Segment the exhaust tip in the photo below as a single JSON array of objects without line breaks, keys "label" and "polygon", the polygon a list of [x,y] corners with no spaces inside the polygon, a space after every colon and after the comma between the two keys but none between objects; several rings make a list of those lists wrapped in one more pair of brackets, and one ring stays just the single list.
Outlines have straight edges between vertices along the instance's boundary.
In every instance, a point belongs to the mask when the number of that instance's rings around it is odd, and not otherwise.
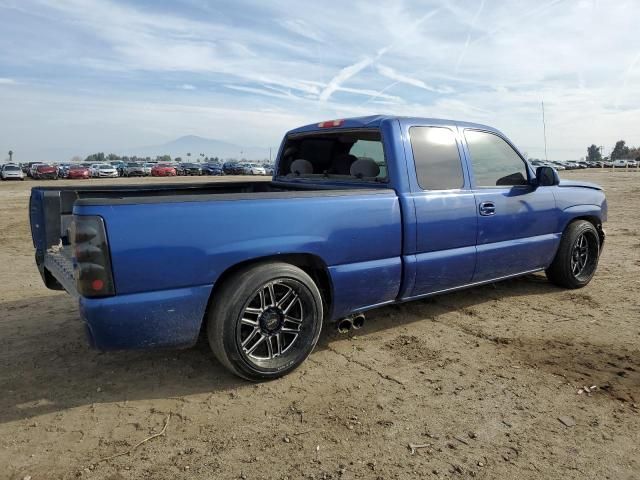
[{"label": "exhaust tip", "polygon": [[353,327],[354,326],[352,320],[349,318],[344,318],[337,323],[337,326],[338,332],[344,334],[350,332]]},{"label": "exhaust tip", "polygon": [[365,316],[361,314],[354,316],[353,321],[352,319],[353,328],[355,329],[359,329],[363,327],[364,325],[365,320]]}]

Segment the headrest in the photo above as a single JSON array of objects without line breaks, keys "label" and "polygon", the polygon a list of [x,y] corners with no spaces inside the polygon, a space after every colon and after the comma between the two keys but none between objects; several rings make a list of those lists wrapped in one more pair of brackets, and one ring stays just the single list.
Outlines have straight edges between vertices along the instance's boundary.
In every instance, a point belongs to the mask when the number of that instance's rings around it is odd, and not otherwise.
[{"label": "headrest", "polygon": [[313,165],[308,160],[304,159],[296,159],[291,163],[290,170],[291,173],[299,175],[304,175],[313,174]]},{"label": "headrest", "polygon": [[357,160],[356,156],[349,154],[344,153],[336,156],[333,161],[332,168],[333,173],[338,174],[345,175],[349,175],[351,165]]},{"label": "headrest", "polygon": [[350,175],[354,176],[358,178],[366,178],[377,177],[380,172],[380,168],[373,159],[365,157],[360,158],[353,163],[350,168]]},{"label": "headrest", "polygon": [[283,154],[283,157],[287,157],[291,156],[295,153],[297,152],[297,148],[292,146],[293,147],[290,147],[286,148]]}]

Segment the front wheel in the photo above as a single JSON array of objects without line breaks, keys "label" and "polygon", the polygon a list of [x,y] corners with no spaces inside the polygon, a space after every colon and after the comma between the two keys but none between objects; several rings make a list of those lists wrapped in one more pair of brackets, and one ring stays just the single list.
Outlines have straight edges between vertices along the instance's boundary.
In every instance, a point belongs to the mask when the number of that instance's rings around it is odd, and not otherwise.
[{"label": "front wheel", "polygon": [[590,282],[597,268],[600,252],[600,242],[598,232],[592,223],[584,220],[579,220],[571,223],[566,229],[562,236],[558,250],[552,264],[545,271],[548,279],[553,283],[564,288],[575,289],[584,287]]},{"label": "front wheel", "polygon": [[269,262],[250,266],[240,270],[227,280],[212,296],[212,307],[208,315],[207,334],[212,351],[219,361],[236,375],[252,381],[263,381],[281,377],[295,369],[310,355],[318,340],[322,325],[323,309],[320,292],[311,278],[302,270],[292,265],[279,262]]}]

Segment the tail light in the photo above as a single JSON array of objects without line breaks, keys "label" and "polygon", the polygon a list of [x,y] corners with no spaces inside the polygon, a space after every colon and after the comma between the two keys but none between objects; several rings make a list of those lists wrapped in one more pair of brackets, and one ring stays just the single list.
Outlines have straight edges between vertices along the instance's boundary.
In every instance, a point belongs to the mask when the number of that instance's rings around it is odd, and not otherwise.
[{"label": "tail light", "polygon": [[77,290],[80,295],[86,297],[102,297],[115,295],[115,291],[106,232],[103,219],[97,216],[75,216],[71,229],[74,252],[74,274]]}]

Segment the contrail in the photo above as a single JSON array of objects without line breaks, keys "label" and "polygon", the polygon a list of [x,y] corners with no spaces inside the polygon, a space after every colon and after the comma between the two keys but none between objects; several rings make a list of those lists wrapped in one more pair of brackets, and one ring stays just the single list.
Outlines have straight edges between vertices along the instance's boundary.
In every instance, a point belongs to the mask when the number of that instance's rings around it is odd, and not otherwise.
[{"label": "contrail", "polygon": [[361,107],[370,102],[374,100],[383,94],[388,90],[394,86],[400,83],[402,83],[398,81],[395,81],[373,95],[359,105]]},{"label": "contrail", "polygon": [[563,2],[565,0],[553,0],[545,4],[535,8],[513,19],[510,19],[508,23],[499,26],[473,41],[468,45],[474,45],[477,43],[493,36],[497,33],[528,17],[533,16],[539,13],[543,12],[559,3]]},{"label": "contrail", "polygon": [[460,65],[462,61],[470,42],[471,37],[471,33],[476,24],[477,20],[483,9],[486,0],[482,0],[477,11],[473,18],[468,31],[466,39],[465,44],[458,58],[455,68],[455,72],[457,73]]},{"label": "contrail", "polygon": [[339,88],[342,83],[351,78],[365,68],[372,64],[374,60],[372,57],[368,57],[344,68],[343,68],[333,77],[319,95],[319,101],[327,101],[333,93]]},{"label": "contrail", "polygon": [[629,77],[632,73],[636,66],[640,61],[640,52],[634,58],[627,69],[624,76],[622,86],[618,93],[614,106],[618,108],[620,103],[621,97],[626,89]]},{"label": "contrail", "polygon": [[[350,79],[369,66],[378,60],[384,55],[397,46],[399,42],[395,42],[379,49],[374,57],[367,57],[355,63],[343,68],[333,77],[322,91],[318,97],[320,101],[327,101],[335,91],[338,90],[342,83]],[[410,35],[424,22],[438,13],[442,8],[437,8],[424,15],[410,26],[403,38],[403,39]],[[378,95],[383,92],[377,92]]]}]

